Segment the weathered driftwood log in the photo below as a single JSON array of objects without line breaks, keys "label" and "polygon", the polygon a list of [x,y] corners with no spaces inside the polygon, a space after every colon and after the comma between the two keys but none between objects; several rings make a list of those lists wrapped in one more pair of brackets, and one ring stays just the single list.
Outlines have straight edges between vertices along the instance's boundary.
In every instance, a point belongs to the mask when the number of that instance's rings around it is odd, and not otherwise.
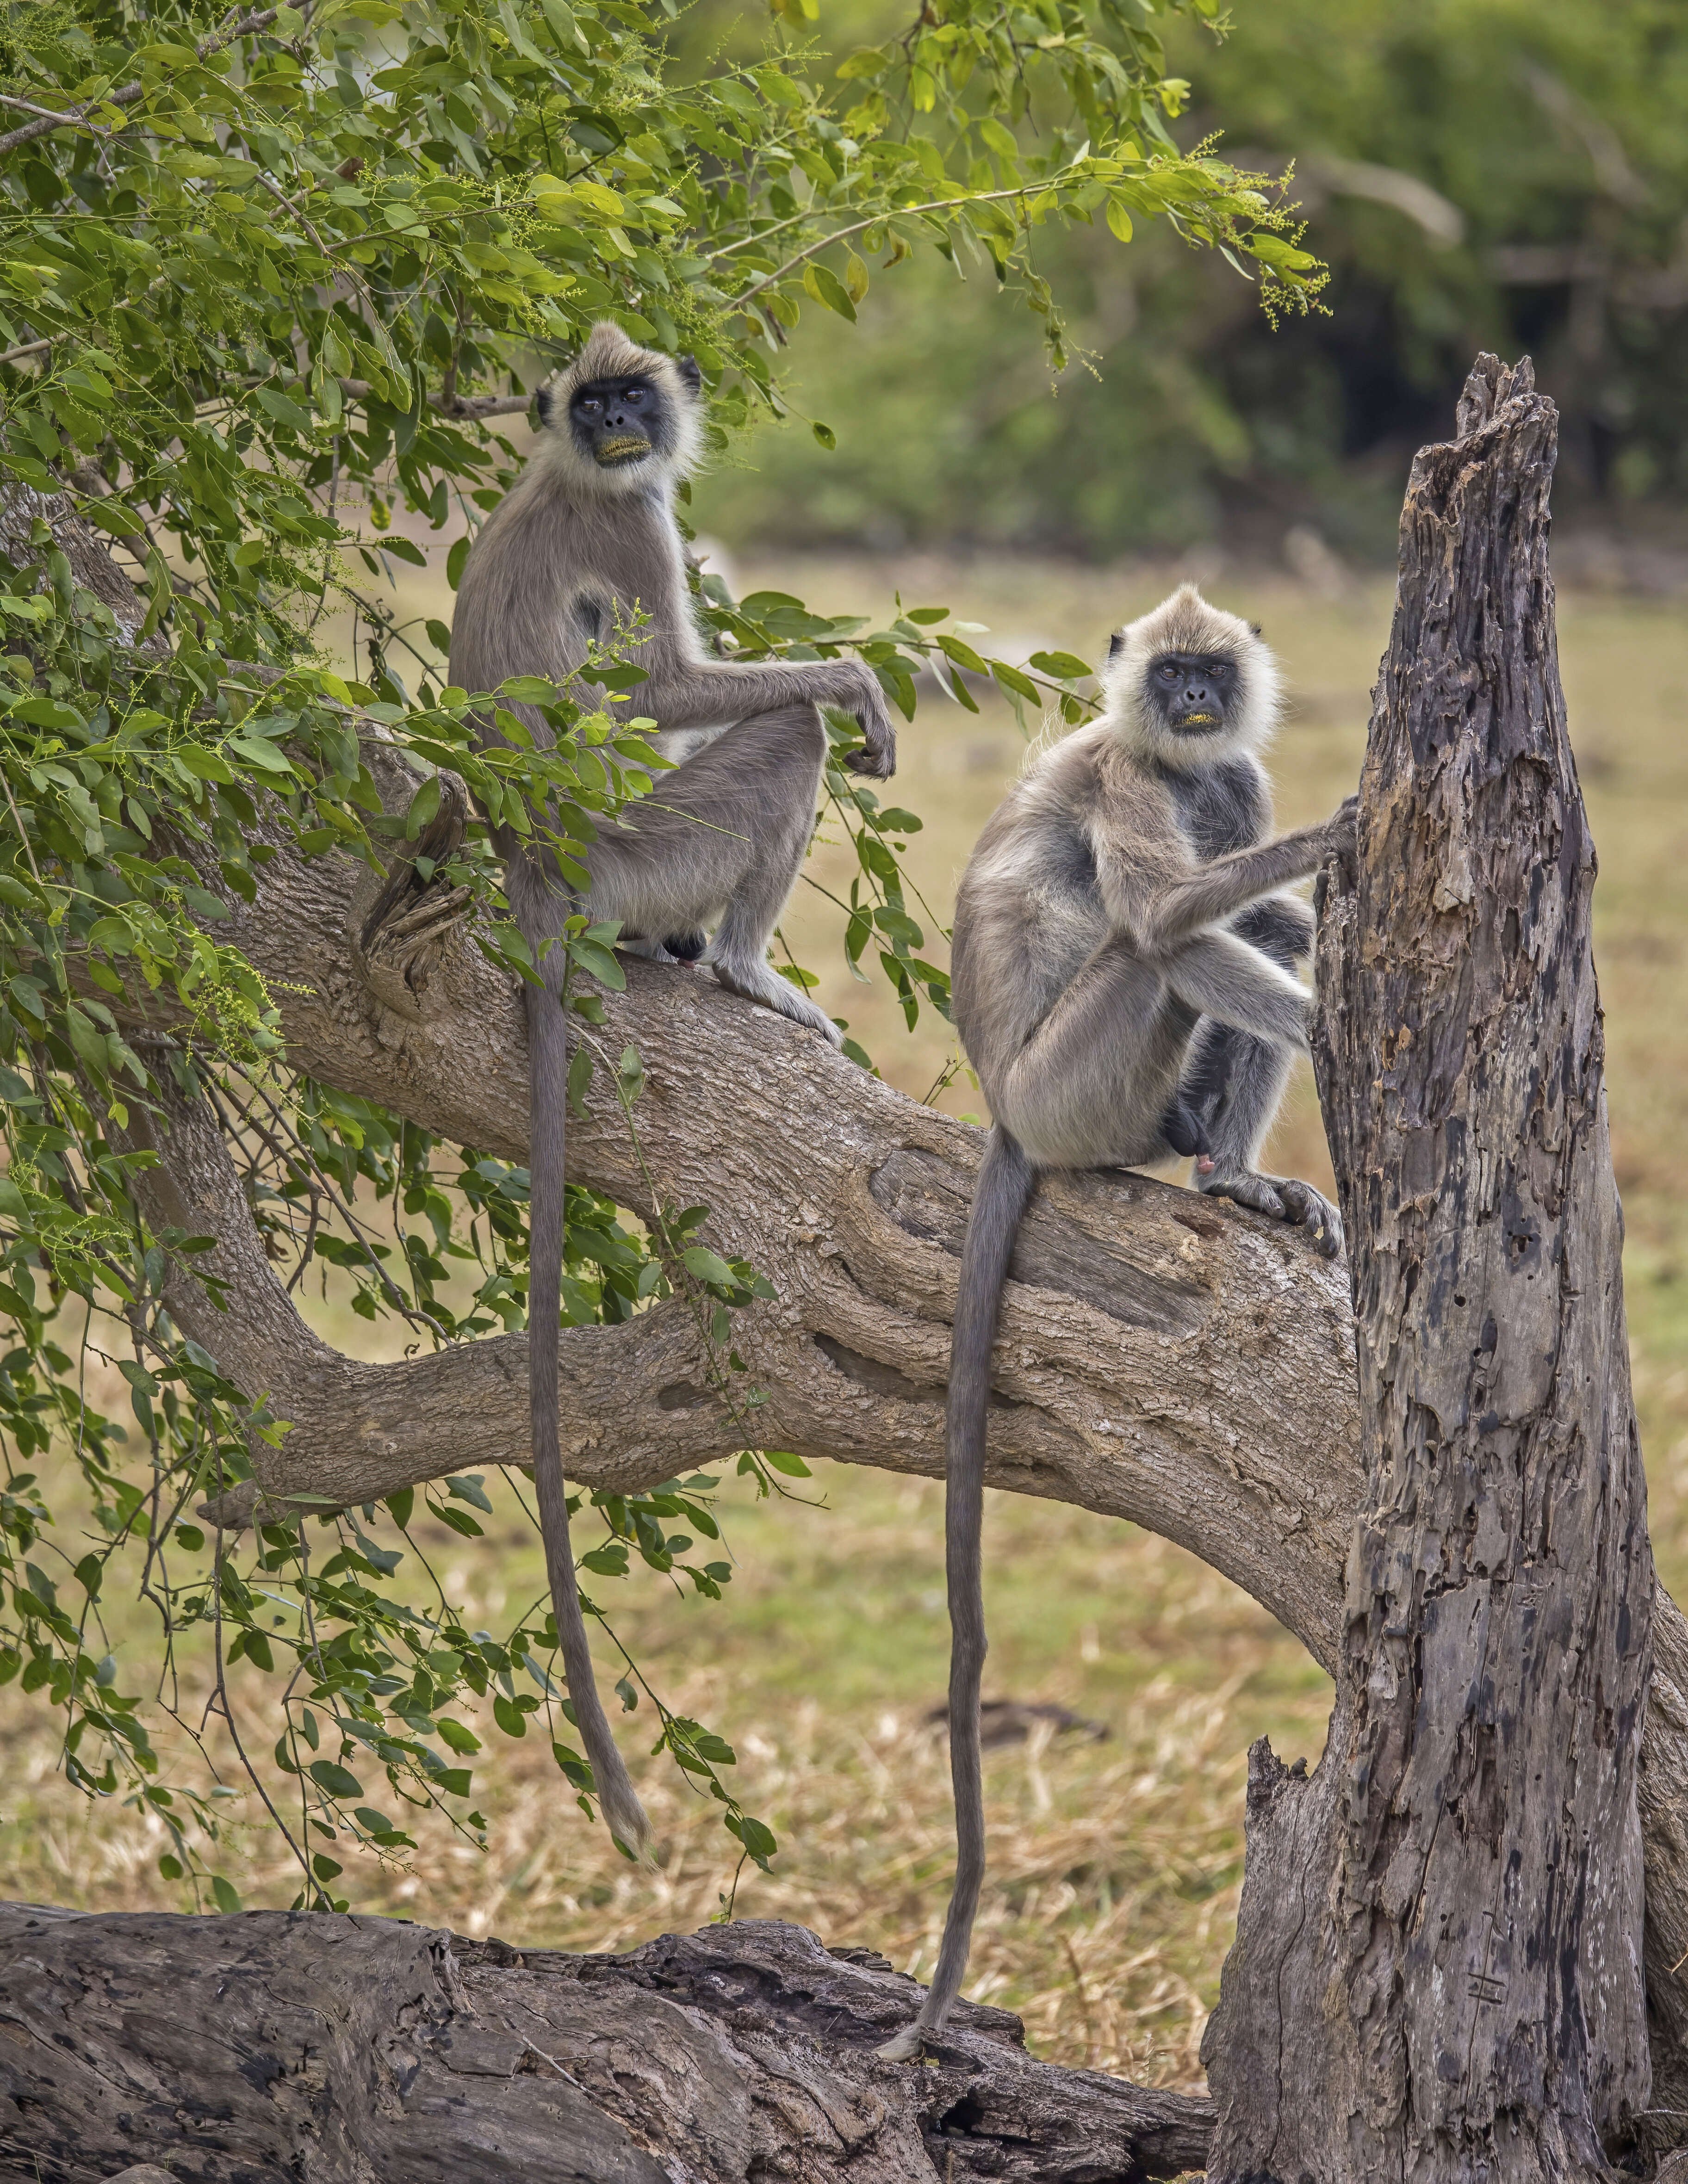
[{"label": "weathered driftwood log", "polygon": [[1131,2184],[1201,2166],[1212,2126],[1207,2102],[1039,2063],[1025,2054],[1017,2018],[964,2003],[927,2068],[885,2064],[872,2052],[912,2008],[915,1986],[866,1950],[827,1951],[805,1929],[752,1920],[658,1941],[621,1957],[524,1952],[388,1919],[262,1912],[232,1917],[75,1914],[0,1905],[0,2173],[37,2184],[91,2184],[143,2162],[202,2184]]},{"label": "weathered driftwood log", "polygon": [[1220,2116],[1211,2178],[1512,2180],[1607,2176],[1607,2153],[1631,2145],[1650,2083],[1641,1970],[1642,1884],[1636,1782],[1654,1588],[1621,1292],[1621,1221],[1607,1138],[1601,1022],[1589,932],[1595,860],[1565,729],[1546,544],[1557,418],[1530,374],[1483,358],[1466,387],[1455,442],[1420,453],[1406,496],[1396,619],[1370,726],[1357,883],[1332,879],[1321,910],[1319,1078],[1346,1222],[1355,1292],[1366,1485],[1346,1570],[1336,1706],[1324,1758],[1313,1778],[1290,1775],[1262,1745],[1251,1763],[1244,1908],[1206,2051]]}]

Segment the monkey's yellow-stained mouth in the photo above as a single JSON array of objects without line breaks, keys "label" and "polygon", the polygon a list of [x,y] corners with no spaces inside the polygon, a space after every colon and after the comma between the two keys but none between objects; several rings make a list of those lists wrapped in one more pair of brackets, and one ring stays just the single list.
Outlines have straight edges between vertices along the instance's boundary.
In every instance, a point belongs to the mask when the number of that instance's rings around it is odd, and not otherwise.
[{"label": "monkey's yellow-stained mouth", "polygon": [[635,435],[620,435],[602,442],[596,452],[596,459],[600,465],[610,465],[643,458],[652,451],[652,443],[644,437]]},{"label": "monkey's yellow-stained mouth", "polygon": [[1175,725],[1180,728],[1206,728],[1219,726],[1218,716],[1210,712],[1190,712],[1180,717]]}]

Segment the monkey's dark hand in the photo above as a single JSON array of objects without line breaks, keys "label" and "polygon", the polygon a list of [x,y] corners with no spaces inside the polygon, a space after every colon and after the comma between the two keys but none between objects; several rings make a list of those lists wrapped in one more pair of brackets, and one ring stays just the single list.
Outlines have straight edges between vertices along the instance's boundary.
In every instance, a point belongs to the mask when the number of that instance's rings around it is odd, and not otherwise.
[{"label": "monkey's dark hand", "polygon": [[844,762],[849,770],[872,778],[885,779],[895,772],[896,731],[886,708],[881,688],[872,671],[858,662],[845,663],[838,696],[832,700],[838,710],[852,715],[863,732],[863,748],[847,753]]},{"label": "monkey's dark hand", "polygon": [[1351,865],[1357,855],[1357,829],[1361,800],[1356,794],[1345,799],[1327,823],[1328,855],[1340,857]]},{"label": "monkey's dark hand", "polygon": [[1196,1187],[1206,1195],[1224,1197],[1268,1217],[1305,1228],[1318,1254],[1331,1260],[1340,1255],[1344,1245],[1343,1226],[1336,1208],[1313,1187],[1298,1179],[1269,1176],[1242,1168],[1221,1174],[1212,1162],[1197,1161]]}]

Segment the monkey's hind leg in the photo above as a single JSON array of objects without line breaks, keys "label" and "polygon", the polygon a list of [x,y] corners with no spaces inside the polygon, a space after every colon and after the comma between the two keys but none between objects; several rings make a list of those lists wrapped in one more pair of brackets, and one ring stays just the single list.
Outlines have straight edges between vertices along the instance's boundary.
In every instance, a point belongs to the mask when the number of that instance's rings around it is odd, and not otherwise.
[{"label": "monkey's hind leg", "polygon": [[[803,862],[812,828],[827,739],[820,716],[813,705],[801,705],[749,717],[728,729],[660,781],[653,794],[630,809],[621,828],[603,830],[588,855],[594,914],[619,917],[630,933],[663,936],[661,956],[709,963],[721,984],[842,1045],[842,1034],[818,1007],[775,972],[767,961],[768,943]],[[721,917],[712,941],[701,946],[703,925],[719,911]]]},{"label": "monkey's hind leg", "polygon": [[1289,1050],[1209,1017],[1197,1026],[1178,1092],[1206,1142],[1198,1150],[1194,1182],[1205,1195],[1227,1198],[1267,1217],[1304,1228],[1320,1255],[1334,1259],[1343,1249],[1343,1228],[1338,1210],[1317,1189],[1302,1180],[1262,1173],[1256,1165],[1287,1084],[1293,1058]]},{"label": "monkey's hind leg", "polygon": [[704,959],[726,988],[822,1034],[835,1046],[842,1046],[843,1034],[819,1007],[773,969],[767,958],[772,936],[802,866],[812,830],[827,739],[816,709],[805,705],[751,718],[741,723],[696,763],[701,766],[731,746],[731,760],[739,781],[740,809],[759,813],[734,889]]}]

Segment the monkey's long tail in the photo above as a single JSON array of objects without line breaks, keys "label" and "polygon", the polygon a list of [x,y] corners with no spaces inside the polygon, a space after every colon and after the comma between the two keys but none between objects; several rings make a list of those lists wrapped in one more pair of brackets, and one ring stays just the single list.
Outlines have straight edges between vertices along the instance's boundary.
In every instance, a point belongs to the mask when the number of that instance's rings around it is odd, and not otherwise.
[{"label": "monkey's long tail", "polygon": [[568,1060],[566,1020],[560,1003],[565,953],[558,944],[542,961],[545,986],[526,988],[530,1043],[531,1178],[528,1324],[532,1454],[549,1587],[574,1718],[612,1836],[631,1854],[642,1858],[649,1846],[650,1826],[615,1742],[598,1694],[571,1550],[566,1496],[560,1446],[560,1309],[565,1222],[565,1162]]},{"label": "monkey's long tail", "polygon": [[987,1644],[982,1589],[982,1532],[984,1464],[992,1356],[1002,1295],[1017,1232],[1034,1185],[1035,1172],[1020,1144],[999,1125],[993,1128],[978,1181],[961,1258],[948,1390],[945,1524],[948,1600],[952,1631],[949,1723],[957,1845],[956,1874],[934,1976],[915,2023],[877,2051],[889,2060],[917,2059],[924,2035],[941,2031],[963,1981],[986,1864],[980,1741],[980,1696]]}]

